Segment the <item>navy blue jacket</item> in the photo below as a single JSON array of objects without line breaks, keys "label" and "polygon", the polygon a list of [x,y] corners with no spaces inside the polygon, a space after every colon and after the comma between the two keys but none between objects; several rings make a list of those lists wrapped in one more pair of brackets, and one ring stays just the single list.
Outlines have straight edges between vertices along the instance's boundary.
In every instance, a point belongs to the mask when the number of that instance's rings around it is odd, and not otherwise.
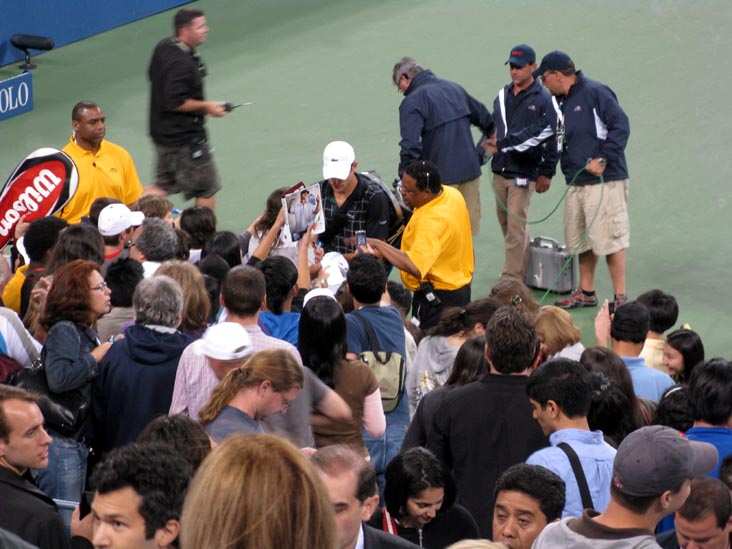
[{"label": "navy blue jacket", "polygon": [[430,160],[436,164],[444,184],[454,184],[478,178],[481,173],[480,164],[471,132],[471,125],[477,126],[487,137],[493,133],[494,123],[490,113],[484,105],[472,97],[458,84],[437,78],[431,71],[426,70],[414,76],[399,109],[400,116],[401,148],[398,172],[400,177],[408,165],[417,160]]},{"label": "navy blue jacket", "polygon": [[180,332],[163,333],[135,323],[126,330],[124,339],[115,342],[99,364],[99,376],[95,383],[93,399],[93,412],[98,448],[103,452],[135,441],[142,430],[151,420],[160,415],[167,415],[170,407],[177,368],[181,353],[193,341],[191,337]]},{"label": "navy blue jacket", "polygon": [[550,93],[535,80],[527,89],[514,96],[512,83],[503,88],[506,121],[504,120],[498,95],[494,102],[494,119],[496,126],[498,151],[492,158],[492,172],[507,178],[520,177],[535,181],[539,174],[550,178],[554,176],[558,157],[555,134],[557,118]]},{"label": "navy blue jacket", "polygon": [[[617,101],[617,97],[609,87],[585,77],[579,70],[576,81],[566,96],[557,98],[564,117],[565,141],[561,157],[561,167],[566,180],[570,182],[577,172],[587,164],[589,158],[606,157],[607,163],[603,176],[605,181],[623,180],[629,177],[624,150],[630,134],[629,120]],[[577,178],[575,185],[599,184],[600,179],[584,170]]]}]

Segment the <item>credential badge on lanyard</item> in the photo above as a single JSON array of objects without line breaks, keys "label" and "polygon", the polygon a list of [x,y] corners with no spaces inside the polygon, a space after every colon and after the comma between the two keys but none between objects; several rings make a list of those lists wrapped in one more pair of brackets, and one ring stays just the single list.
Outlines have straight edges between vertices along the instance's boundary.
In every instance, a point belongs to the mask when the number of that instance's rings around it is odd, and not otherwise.
[{"label": "credential badge on lanyard", "polygon": [[554,108],[557,115],[557,127],[556,134],[557,152],[561,153],[563,151],[563,147],[565,138],[565,131],[564,118],[563,113],[560,106],[557,101],[555,96],[552,96],[552,103]]}]

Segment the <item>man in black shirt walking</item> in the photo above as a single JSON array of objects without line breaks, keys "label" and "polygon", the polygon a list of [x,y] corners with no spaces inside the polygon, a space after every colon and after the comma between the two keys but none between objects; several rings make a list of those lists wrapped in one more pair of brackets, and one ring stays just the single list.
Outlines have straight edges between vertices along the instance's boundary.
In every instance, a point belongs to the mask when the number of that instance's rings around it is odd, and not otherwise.
[{"label": "man in black shirt walking", "polygon": [[150,134],[156,147],[157,158],[155,183],[144,191],[148,194],[172,194],[183,192],[186,199],[195,198],[196,204],[214,209],[215,203],[214,196],[220,189],[219,179],[213,162],[204,124],[206,115],[221,117],[226,114],[225,103],[204,100],[203,79],[207,71],[194,48],[203,44],[209,31],[203,11],[197,9],[183,8],[177,12],[174,18],[175,36],[165,38],[157,44],[150,63],[148,73],[151,84],[150,113]]}]

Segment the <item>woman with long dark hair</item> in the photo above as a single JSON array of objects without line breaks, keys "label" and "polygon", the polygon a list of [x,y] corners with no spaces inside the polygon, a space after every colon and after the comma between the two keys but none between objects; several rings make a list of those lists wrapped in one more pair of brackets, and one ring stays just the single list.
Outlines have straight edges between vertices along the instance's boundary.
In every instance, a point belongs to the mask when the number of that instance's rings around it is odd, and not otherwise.
[{"label": "woman with long dark hair", "polygon": [[[101,342],[93,327],[97,319],[111,310],[111,292],[104,281],[97,265],[86,260],[75,260],[60,267],[54,272],[54,276],[40,320],[41,324],[48,332],[41,355],[46,372],[49,390],[58,394],[79,391],[85,400],[86,410],[91,406],[92,383],[98,374],[98,364],[106,354],[113,342]],[[93,434],[88,415],[82,415],[68,432],[62,433],[49,424],[47,429],[54,440],[49,448],[49,467],[39,472],[37,479],[39,487],[51,497],[71,501],[79,501],[83,490],[89,446],[88,441]]]},{"label": "woman with long dark hair", "polygon": [[700,336],[692,330],[688,329],[680,329],[672,332],[668,335],[663,348],[663,363],[669,371],[669,375],[678,383],[688,383],[694,367],[704,361],[704,347]]},{"label": "woman with long dark hair", "polygon": [[477,525],[470,513],[463,507],[455,503],[456,489],[452,475],[440,461],[429,451],[420,447],[415,447],[396,456],[386,468],[385,477],[386,483],[384,492],[385,508],[375,512],[370,521],[370,525],[399,536],[422,547],[430,549],[441,549],[463,539],[475,539],[480,537]]},{"label": "woman with long dark hair", "polygon": [[308,367],[327,385],[346,401],[352,411],[353,417],[347,421],[335,421],[319,414],[313,415],[313,433],[318,447],[334,444],[346,444],[352,446],[364,455],[368,455],[362,436],[362,426],[371,437],[378,438],[384,433],[386,424],[379,386],[373,371],[363,362],[346,360],[347,347],[345,315],[336,301],[329,297],[315,297],[307,301],[300,318],[298,340],[298,347],[304,365]]},{"label": "woman with long dark hair", "polygon": [[[598,421],[609,420],[616,423],[618,417],[605,417],[604,413],[596,413],[598,405],[602,402],[609,406],[613,402],[617,402],[617,409],[627,408],[627,418],[626,427],[617,431],[611,441],[607,441],[617,446],[625,437],[630,432],[650,423],[655,406],[651,402],[640,399],[635,394],[629,371],[620,357],[611,350],[604,347],[589,347],[582,353],[580,361],[589,373],[598,372],[603,374],[605,382],[601,377],[593,377],[593,388],[597,393],[594,398],[598,401],[592,404],[596,407],[590,412]],[[610,429],[594,422],[590,425],[593,430],[597,429],[605,431]]]}]

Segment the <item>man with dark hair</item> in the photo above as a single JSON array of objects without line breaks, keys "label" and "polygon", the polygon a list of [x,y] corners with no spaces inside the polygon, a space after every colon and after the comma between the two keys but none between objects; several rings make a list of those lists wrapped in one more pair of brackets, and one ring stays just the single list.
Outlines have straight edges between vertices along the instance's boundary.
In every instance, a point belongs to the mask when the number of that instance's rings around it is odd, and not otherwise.
[{"label": "man with dark hair", "polygon": [[[221,324],[233,324],[244,328],[244,335],[250,342],[252,352],[270,349],[287,350],[301,367],[302,360],[298,351],[292,344],[265,334],[258,324],[258,318],[265,301],[266,282],[263,273],[247,265],[230,269],[222,283],[220,299],[225,311],[226,322],[211,327],[206,333],[219,332]],[[226,342],[231,338],[222,332],[205,347],[209,352],[197,352],[195,344],[189,345],[180,357],[169,414],[183,413],[197,420],[199,411],[206,403],[216,386],[229,370],[239,365],[242,361],[222,364],[217,368],[211,359],[216,359],[217,341]],[[344,400],[317,378],[310,368],[303,368],[304,384],[297,396],[290,404],[289,413],[272,415],[264,421],[266,430],[284,435],[300,448],[314,445],[310,422],[310,413],[313,407],[326,416],[337,419],[350,418],[352,412]]]},{"label": "man with dark hair", "polygon": [[[351,260],[347,276],[347,288],[354,302],[354,310],[346,315],[348,347],[347,358],[356,360],[362,352],[378,350],[397,354],[406,361],[407,357],[404,325],[400,313],[392,306],[381,306],[381,298],[386,290],[387,274],[382,262],[372,254],[359,254]],[[398,402],[393,409],[385,410],[386,432],[376,441],[364,433],[364,439],[381,484],[387,465],[399,452],[410,421],[408,399],[406,395],[406,385],[402,376],[402,387]],[[373,334],[375,341],[370,340],[369,331]]]},{"label": "man with dark hair", "polygon": [[560,520],[565,503],[565,483],[556,473],[537,465],[517,464],[509,468],[498,478],[495,488],[495,507],[493,517],[493,540],[504,544],[510,549],[530,549],[533,542],[547,524]]},{"label": "man with dark hair", "polygon": [[497,138],[494,144],[488,141],[483,143],[483,147],[492,154],[493,185],[496,196],[496,213],[504,238],[505,258],[500,278],[522,281],[529,256],[530,241],[528,220],[530,201],[533,192],[543,193],[549,189],[558,158],[555,133],[556,125],[556,115],[550,94],[532,75],[537,66],[534,49],[524,43],[513,47],[505,64],[510,66],[511,83],[500,90],[493,104]]},{"label": "man with dark hair", "polygon": [[479,381],[455,388],[448,392],[435,416],[432,434],[427,446],[454,474],[459,493],[458,502],[471,511],[484,537],[491,538],[495,482],[502,472],[512,465],[523,462],[534,452],[547,445],[547,440],[532,415],[532,410],[525,393],[529,373],[537,365],[540,358],[540,344],[531,319],[514,307],[506,306],[495,312],[486,326],[486,355],[491,372]]},{"label": "man with dark hair", "polygon": [[24,247],[29,259],[28,264],[18,268],[3,290],[2,299],[4,306],[13,310],[22,317],[25,315],[30,299],[30,293],[32,288],[43,273],[51,251],[58,239],[59,234],[67,227],[66,221],[55,217],[42,217],[30,223],[23,236],[16,245],[16,247]]},{"label": "man with dark hair", "polygon": [[605,511],[600,514],[586,509],[580,518],[565,518],[561,522],[548,525],[535,541],[533,549],[594,547],[599,549],[646,548],[657,547],[653,532],[660,519],[680,508],[689,494],[690,480],[694,477],[707,474],[712,470],[717,460],[717,450],[710,444],[689,441],[674,429],[664,426],[654,425],[640,428],[627,436],[619,446],[614,462],[610,501]]},{"label": "man with dark hair", "polygon": [[263,273],[266,281],[266,298],[264,310],[260,313],[259,322],[269,335],[288,342],[297,345],[300,314],[291,311],[293,299],[297,294],[299,289],[298,282],[298,270],[289,258],[281,256],[270,256],[257,263],[255,268]]},{"label": "man with dark hair", "polygon": [[380,549],[416,548],[413,544],[400,538],[364,524],[371,516],[378,506],[379,499],[376,481],[376,473],[372,465],[350,447],[342,445],[332,445],[321,449],[312,455],[311,462],[319,473],[335,511],[337,539],[337,549]]},{"label": "man with dark hair", "polygon": [[696,547],[706,549],[728,549],[730,544],[730,533],[732,533],[732,499],[726,485],[717,479],[705,477],[692,479],[689,496],[684,504],[675,514],[675,529],[655,536],[657,543],[664,549],[690,549]]},{"label": "man with dark hair", "polygon": [[[157,275],[141,281],[135,290],[133,299],[135,323],[126,329],[124,339],[113,345],[99,364],[99,373],[94,383],[93,414],[95,426],[97,449],[103,452],[133,442],[152,419],[167,413],[170,407],[178,363],[183,350],[194,340],[189,336],[177,330],[182,318],[184,298],[180,285],[170,277]],[[128,405],[134,399],[135,406]]]},{"label": "man with dark hair", "polygon": [[130,257],[116,259],[109,267],[105,276],[105,281],[111,292],[110,299],[112,310],[97,321],[97,330],[100,340],[105,341],[111,337],[121,333],[126,324],[134,322],[133,297],[136,287],[144,277],[143,266]]},{"label": "man with dark hair", "polygon": [[602,431],[590,431],[587,418],[592,398],[592,386],[589,372],[578,362],[563,357],[547,362],[535,370],[530,376],[525,390],[533,408],[533,414],[543,431],[549,438],[551,446],[540,450],[529,456],[525,463],[542,466],[558,474],[566,483],[566,502],[562,516],[567,517],[579,516],[586,507],[602,513],[610,500],[610,483],[612,475],[612,463],[617,451],[604,440]]},{"label": "man with dark hair", "polygon": [[639,302],[633,301],[624,304],[617,308],[611,320],[607,299],[595,319],[595,326],[598,345],[604,346],[609,335],[613,351],[620,356],[627,367],[632,379],[635,394],[640,397],[659,402],[665,390],[674,385],[674,381],[666,374],[648,366],[640,355],[648,332],[650,321],[650,316],[647,308]]},{"label": "man with dark hair", "polygon": [[645,363],[654,368],[668,374],[668,370],[663,364],[663,349],[665,341],[664,332],[672,328],[677,321],[679,312],[677,300],[671,295],[659,289],[653,289],[640,294],[636,301],[644,305],[648,309],[650,317],[649,328],[640,357],[644,359]]},{"label": "man with dark hair", "polygon": [[433,162],[439,170],[446,185],[451,185],[462,193],[469,210],[469,228],[474,236],[479,233],[480,217],[480,164],[470,127],[476,126],[490,142],[495,143],[495,128],[493,120],[485,105],[471,96],[459,85],[450,81],[437,78],[432,71],[423,69],[414,58],[404,57],[392,69],[392,82],[404,96],[399,108],[400,134],[400,161],[397,174],[403,178],[407,166],[415,161],[424,160]]},{"label": "man with dark hair", "polygon": [[388,198],[383,190],[377,183],[369,181],[363,174],[357,172],[358,165],[353,147],[345,141],[333,141],[326,146],[323,153],[323,180],[320,184],[326,230],[319,237],[326,252],[334,251],[342,254],[348,261],[357,253],[356,236],[357,231],[364,231],[367,237],[385,241],[389,234],[389,207]]},{"label": "man with dark hair", "polygon": [[597,306],[598,302],[595,286],[596,267],[600,256],[605,255],[618,306],[626,300],[626,250],[629,246],[628,189],[628,170],[624,151],[630,134],[629,122],[614,93],[609,87],[585,77],[566,53],[554,51],[544,56],[539,67],[534,73],[554,97],[558,121],[557,136],[562,168],[567,183],[575,182],[568,190],[565,205],[565,238],[568,248],[579,255],[579,286],[568,297],[554,303],[563,309]]},{"label": "man with dark hair", "polygon": [[21,389],[0,384],[0,527],[43,549],[69,548],[69,544],[64,525],[54,501],[35,486],[30,475],[30,469],[45,469],[48,465],[48,448],[52,440],[43,427],[44,418],[37,404],[38,397]]},{"label": "man with dark hair", "polygon": [[131,245],[130,257],[142,263],[145,278],[153,276],[162,263],[175,258],[178,244],[178,240],[175,230],[171,224],[157,218],[150,218],[145,220],[140,231],[135,240]]},{"label": "man with dark hair", "polygon": [[414,210],[402,236],[401,249],[394,248],[385,242],[369,239],[368,243],[401,272],[401,277],[405,286],[413,292],[412,314],[423,330],[436,325],[441,311],[450,306],[463,306],[470,302],[472,277],[474,269],[474,256],[470,231],[470,220],[464,198],[453,187],[443,184],[436,165],[428,161],[417,161],[406,167],[402,178],[400,190],[405,203]]},{"label": "man with dark hair", "polygon": [[219,178],[214,165],[204,125],[206,115],[221,117],[227,113],[224,102],[204,101],[203,78],[206,74],[206,68],[195,49],[205,42],[209,30],[202,10],[193,8],[181,8],[174,17],[175,36],[165,38],[158,43],[151,58],[148,74],[151,83],[149,125],[150,134],[156,148],[157,160],[155,184],[147,188],[146,192],[165,195],[183,192],[186,199],[195,198],[197,205],[206,206],[214,210],[215,204],[214,196],[220,188]]},{"label": "man with dark hair", "polygon": [[68,143],[62,150],[71,157],[78,169],[79,178],[77,190],[71,199],[57,215],[71,224],[80,222],[83,216],[87,216],[94,200],[99,197],[114,197],[128,205],[132,204],[140,198],[143,189],[131,157],[125,149],[104,139],[106,131],[106,117],[100,106],[90,101],[81,101],[72,108],[72,124],[73,132]]},{"label": "man with dark hair", "polygon": [[93,546],[113,549],[134,548],[164,549],[175,547],[180,527],[180,518],[187,488],[192,476],[190,465],[169,445],[155,445],[134,444],[111,451],[95,468],[90,481],[95,493],[91,507],[94,518]]},{"label": "man with dark hair", "polygon": [[732,364],[724,359],[720,358],[715,358],[695,367],[689,381],[688,393],[694,420],[693,426],[687,432],[688,440],[707,442],[713,444],[719,452],[719,461],[709,476],[718,477],[721,460],[732,453]]}]

